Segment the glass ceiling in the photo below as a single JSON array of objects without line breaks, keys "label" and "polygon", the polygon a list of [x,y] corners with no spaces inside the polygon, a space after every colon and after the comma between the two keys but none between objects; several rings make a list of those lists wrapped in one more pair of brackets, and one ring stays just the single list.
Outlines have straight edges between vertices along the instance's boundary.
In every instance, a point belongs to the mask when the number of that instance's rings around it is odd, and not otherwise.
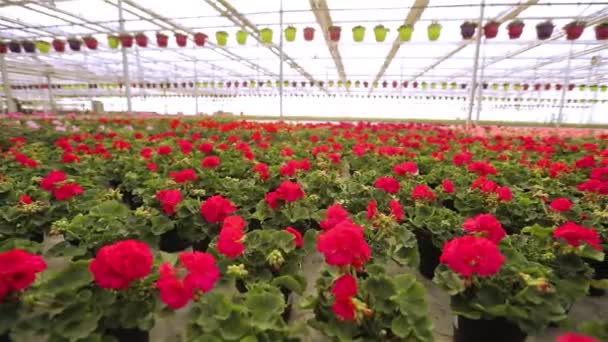
[{"label": "glass ceiling", "polygon": [[[479,21],[480,12],[478,1],[430,0],[388,0],[380,1],[358,0],[190,0],[168,1],[123,0],[125,31],[131,33],[145,32],[150,41],[148,48],[127,48],[130,82],[135,83],[217,83],[278,80],[280,76],[279,40],[282,2],[284,28],[292,24],[298,31],[295,42],[284,42],[284,79],[290,83],[285,92],[359,94],[404,92],[380,85],[377,89],[371,86],[376,81],[438,84],[427,93],[467,95],[467,88],[453,90],[440,87],[442,83],[470,84],[476,51],[475,41],[461,39],[460,26],[464,21]],[[489,96],[494,92],[515,97],[519,91],[504,92],[502,84],[564,84],[567,73],[571,84],[605,84],[608,77],[608,41],[595,40],[593,25],[608,19],[608,5],[599,1],[535,0],[523,1],[487,0],[483,18],[504,21],[495,39],[482,39],[479,56],[479,76],[482,83],[501,84],[501,89],[488,88]],[[0,2],[0,39],[4,41],[29,39],[50,41],[55,38],[92,35],[99,41],[99,49],[60,53],[8,53],[3,55],[12,85],[46,83],[47,74],[54,83],[116,84],[124,82],[121,49],[109,49],[106,36],[120,33],[117,0],[13,1]],[[271,28],[274,32],[274,45],[261,44],[250,36],[245,45],[238,45],[235,36],[244,21],[256,29]],[[421,10],[411,41],[399,43],[397,29],[415,9]],[[562,28],[574,19],[587,21],[588,26],[578,41],[566,41]],[[326,21],[318,21],[320,16],[343,28],[339,43],[327,43],[322,34]],[[541,41],[536,38],[535,24],[550,18],[556,26],[551,39]],[[505,25],[514,18],[524,21],[526,26],[520,39],[510,40]],[[428,41],[426,27],[436,20],[443,28],[438,41]],[[373,28],[381,23],[390,29],[384,42],[375,42]],[[156,47],[154,35],[160,31],[170,35],[169,48]],[[353,41],[351,29],[358,25],[366,27],[365,40],[359,43]],[[206,46],[196,48],[191,35],[201,31],[210,37]],[[172,32],[189,33],[188,47],[177,47]],[[215,34],[218,30],[229,33],[228,46],[216,46]],[[301,32],[306,27],[316,28],[314,41],[305,41]],[[328,11],[312,12],[310,3],[327,4]],[[350,88],[328,85],[341,79],[352,83]],[[60,94],[79,93],[79,89],[62,89]],[[325,83],[321,86],[309,87],[310,80]],[[177,93],[189,93],[190,89],[171,89]],[[270,90],[249,88],[257,94]],[[85,90],[104,93],[108,89]],[[222,92],[235,92],[223,86]],[[338,66],[343,64],[343,75]]]}]

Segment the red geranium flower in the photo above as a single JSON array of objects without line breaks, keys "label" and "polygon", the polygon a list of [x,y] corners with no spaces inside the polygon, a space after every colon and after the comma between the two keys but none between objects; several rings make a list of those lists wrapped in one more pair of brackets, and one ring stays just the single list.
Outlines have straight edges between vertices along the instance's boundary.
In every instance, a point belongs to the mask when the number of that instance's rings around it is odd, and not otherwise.
[{"label": "red geranium flower", "polygon": [[206,168],[213,168],[211,169],[218,167],[220,164],[220,158],[216,156],[206,156],[201,162],[201,167]]},{"label": "red geranium flower", "polygon": [[294,202],[304,197],[305,194],[298,183],[289,181],[283,181],[275,191],[280,199],[286,202]]},{"label": "red geranium flower", "polygon": [[213,150],[213,145],[210,143],[202,143],[198,145],[198,147],[199,151],[205,154],[210,154]]},{"label": "red geranium flower", "polygon": [[480,176],[486,176],[490,174],[496,174],[497,172],[495,168],[490,164],[489,164],[482,162],[473,162],[469,164],[468,164],[467,168],[469,171],[477,173]]},{"label": "red geranium flower", "polygon": [[183,154],[189,154],[193,148],[193,144],[189,141],[185,140],[178,140],[177,143],[179,146],[180,150],[182,153]]},{"label": "red geranium flower", "polygon": [[318,235],[317,240],[317,250],[325,256],[325,260],[327,264],[339,267],[349,265],[359,268],[371,258],[371,250],[364,238],[362,227],[356,225],[349,221],[343,221],[330,230],[325,231]]},{"label": "red geranium flower", "polygon": [[608,182],[604,182],[596,179],[589,179],[578,185],[577,188],[579,191],[586,192],[596,193],[601,195],[605,195],[608,194]]},{"label": "red geranium flower", "polygon": [[600,341],[592,337],[580,334],[570,332],[565,334],[558,336],[556,342],[598,342]]},{"label": "red geranium flower", "polygon": [[355,296],[358,290],[357,283],[355,278],[349,274],[345,274],[340,277],[334,281],[333,288],[332,286],[331,292],[336,299],[350,298]]},{"label": "red geranium flower", "polygon": [[83,189],[77,184],[73,183],[68,183],[62,185],[58,187],[53,190],[53,196],[54,196],[56,200],[60,201],[69,199],[75,196],[83,193]]},{"label": "red geranium flower", "polygon": [[175,182],[178,183],[184,183],[190,181],[195,181],[197,178],[196,171],[192,169],[184,169],[184,170],[177,172],[169,172],[170,177],[172,177]]},{"label": "red geranium flower", "polygon": [[442,182],[442,188],[443,192],[448,193],[454,193],[455,191],[455,187],[453,183],[453,182],[448,179],[444,179]]},{"label": "red geranium flower", "polygon": [[410,174],[414,175],[418,174],[418,170],[417,166],[415,162],[405,162],[398,164],[393,167],[393,171],[396,175],[403,176]]},{"label": "red geranium flower", "polygon": [[37,255],[32,254],[20,249],[14,249],[10,251],[0,252],[0,304],[10,292],[20,291],[31,285],[36,280],[36,274],[45,270],[47,265],[43,258]]},{"label": "red geranium flower", "polygon": [[269,177],[269,169],[267,165],[263,163],[259,163],[253,167],[252,170],[252,171],[257,173],[261,180],[267,180]]},{"label": "red geranium flower", "polygon": [[153,151],[152,148],[146,147],[147,148],[142,148],[140,151],[140,156],[145,159],[150,159],[152,155]]},{"label": "red geranium flower", "polygon": [[158,288],[160,292],[160,297],[161,301],[171,308],[175,310],[179,309],[187,305],[194,295],[194,289],[183,281],[177,277],[175,269],[168,263],[162,263],[159,269],[160,276],[156,283],[156,288]]},{"label": "red geranium flower", "polygon": [[553,232],[553,237],[556,239],[561,239],[566,240],[567,243],[572,246],[577,247],[582,243],[586,243],[593,248],[599,251],[603,250],[600,245],[601,241],[598,233],[595,229],[591,228],[587,228],[583,226],[578,225],[572,222],[566,222],[566,223],[557,228]]},{"label": "red geranium flower", "polygon": [[146,165],[147,169],[153,172],[157,171],[157,165],[154,163],[147,163]]},{"label": "red geranium flower", "polygon": [[242,242],[244,235],[243,231],[247,223],[239,216],[230,216],[225,219],[221,230],[218,237],[217,247],[219,252],[220,253],[228,258],[235,258],[243,254],[245,247]]},{"label": "red geranium flower", "polygon": [[472,183],[471,188],[474,189],[478,189],[482,192],[484,193],[495,192],[498,187],[498,185],[494,182],[482,176],[480,176]]},{"label": "red geranium flower", "polygon": [[384,176],[379,178],[375,181],[374,186],[375,188],[383,190],[388,193],[393,194],[399,193],[400,185],[399,183],[395,178],[387,176]]},{"label": "red geranium flower", "polygon": [[496,244],[488,239],[474,236],[466,236],[453,239],[445,244],[440,258],[440,262],[446,264],[450,269],[464,277],[468,277],[474,274],[484,277],[496,274],[500,269],[505,260],[504,256],[500,252]]},{"label": "red geranium flower", "polygon": [[207,222],[212,223],[219,223],[236,211],[236,207],[229,200],[222,197],[222,196],[217,195],[209,198],[204,202],[202,204],[200,208],[200,212]]},{"label": "red geranium flower", "polygon": [[332,310],[337,317],[342,320],[346,321],[355,319],[355,307],[353,301],[352,303],[352,298],[344,298],[340,299],[336,299],[332,306]]},{"label": "red geranium flower", "polygon": [[434,193],[428,186],[421,184],[419,184],[414,187],[411,194],[411,199],[415,201],[418,200],[435,201],[436,197]]},{"label": "red geranium flower", "polygon": [[378,214],[377,209],[377,203],[375,200],[371,200],[368,204],[366,212],[366,216],[367,220],[373,220],[377,215]]},{"label": "red geranium flower", "polygon": [[41,188],[47,191],[51,191],[55,188],[56,184],[64,181],[67,179],[65,173],[59,171],[53,170],[55,171],[50,171],[48,175],[41,180],[40,183]]},{"label": "red geranium flower", "polygon": [[395,221],[399,223],[402,222],[402,221],[405,216],[405,214],[398,200],[392,200],[389,202],[389,206],[391,211],[391,215],[394,217]]},{"label": "red geranium flower", "polygon": [[27,195],[24,195],[20,196],[20,204],[27,205],[33,203],[33,201],[31,197]]},{"label": "red geranium flower", "polygon": [[299,248],[303,247],[303,239],[301,234],[299,231],[292,227],[288,227],[284,229],[286,230],[285,231],[293,235],[294,237],[294,243],[297,248]]},{"label": "red geranium flower", "polygon": [[472,218],[467,218],[464,222],[463,226],[465,231],[479,236],[484,237],[497,244],[507,235],[500,222],[500,221],[490,214],[480,214]]},{"label": "red geranium flower", "polygon": [[67,152],[63,154],[61,162],[64,163],[78,163],[80,162],[80,158],[74,154],[68,153]]},{"label": "red geranium flower", "polygon": [[553,211],[560,212],[564,212],[569,211],[572,207],[572,202],[567,198],[557,198],[552,201],[549,206]]},{"label": "red geranium flower", "polygon": [[325,213],[326,220],[320,222],[320,227],[324,230],[328,230],[332,228],[341,222],[345,220],[349,220],[349,213],[339,204],[334,204],[327,209]]},{"label": "red geranium flower", "polygon": [[95,281],[100,288],[122,290],[128,288],[132,282],[143,278],[149,275],[152,269],[153,257],[149,247],[145,243],[133,240],[126,240],[102,247],[97,253],[96,257],[91,262],[89,266],[90,271],[93,275]]},{"label": "red geranium flower", "polygon": [[166,145],[162,145],[157,148],[157,153],[160,155],[167,155],[172,153],[172,149],[170,146]]},{"label": "red geranium flower", "polygon": [[470,162],[472,158],[472,154],[468,152],[464,152],[454,155],[452,160],[453,164],[458,166],[466,164]]},{"label": "red geranium flower", "polygon": [[265,201],[268,206],[272,209],[277,209],[279,205],[279,200],[280,200],[279,196],[277,192],[273,191],[274,192],[270,192],[265,195]]},{"label": "red geranium flower", "polygon": [[161,204],[163,211],[168,215],[173,215],[176,210],[176,206],[180,203],[183,198],[179,190],[161,190],[156,193],[156,198]]},{"label": "red geranium flower", "polygon": [[501,186],[496,189],[496,193],[498,197],[498,200],[501,201],[508,202],[512,200],[512,194],[511,189],[505,186]]},{"label": "red geranium flower", "polygon": [[575,162],[575,167],[578,168],[590,168],[595,167],[595,160],[593,156],[592,155],[588,155],[579,159]]}]

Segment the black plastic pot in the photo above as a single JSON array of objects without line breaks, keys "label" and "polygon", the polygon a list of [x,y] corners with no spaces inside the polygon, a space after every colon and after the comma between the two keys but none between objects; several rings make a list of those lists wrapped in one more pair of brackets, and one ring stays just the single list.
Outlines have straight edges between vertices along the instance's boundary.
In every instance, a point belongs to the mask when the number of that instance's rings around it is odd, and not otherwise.
[{"label": "black plastic pot", "polygon": [[454,331],[453,342],[486,342],[490,341],[495,342],[524,342],[527,336],[516,324],[501,318],[486,320],[485,319],[475,320],[469,319],[458,315],[457,322],[457,326],[454,326]]},{"label": "black plastic pot", "polygon": [[174,229],[164,233],[160,236],[159,249],[164,252],[171,253],[182,251],[186,249],[191,246],[191,241],[181,238],[178,234],[176,229]]},{"label": "black plastic pot", "polygon": [[420,257],[419,271],[424,277],[428,279],[432,279],[434,275],[434,270],[439,264],[439,258],[441,254],[441,250],[433,244],[431,236],[429,232],[424,230],[416,230],[415,235],[417,239],[417,245]]},{"label": "black plastic pot", "polygon": [[8,333],[0,335],[0,342],[12,342],[12,341]]},{"label": "black plastic pot", "polygon": [[[608,279],[608,260],[601,261],[601,262],[593,260],[586,260],[589,265],[594,269],[594,279],[598,280],[603,279]],[[602,296],[606,294],[606,290],[597,288],[591,287],[589,291],[589,296],[597,297]]]},{"label": "black plastic pot", "polygon": [[149,336],[149,332],[134,328],[135,329],[125,329],[119,328],[121,329],[110,329],[106,331],[106,335],[115,337],[119,342],[147,342],[150,340]]}]

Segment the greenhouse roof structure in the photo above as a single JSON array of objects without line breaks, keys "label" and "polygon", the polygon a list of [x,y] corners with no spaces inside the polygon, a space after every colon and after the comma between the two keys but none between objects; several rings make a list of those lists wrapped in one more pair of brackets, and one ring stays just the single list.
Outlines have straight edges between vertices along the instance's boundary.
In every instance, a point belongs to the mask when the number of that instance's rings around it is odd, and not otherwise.
[{"label": "greenhouse roof structure", "polygon": [[[491,96],[521,97],[523,91],[548,91],[554,99],[564,90],[605,92],[608,81],[607,34],[601,24],[608,21],[608,1],[535,0],[518,1],[500,0],[475,1],[457,0],[297,0],[184,0],[176,1],[112,0],[70,0],[36,1],[6,0],[0,2],[0,54],[3,64],[5,90],[16,93],[51,88],[56,96],[101,95],[183,94],[260,95],[280,92],[293,95],[366,96],[420,93],[441,96],[468,97],[477,83]],[[518,37],[516,19],[524,23],[523,30]]]}]

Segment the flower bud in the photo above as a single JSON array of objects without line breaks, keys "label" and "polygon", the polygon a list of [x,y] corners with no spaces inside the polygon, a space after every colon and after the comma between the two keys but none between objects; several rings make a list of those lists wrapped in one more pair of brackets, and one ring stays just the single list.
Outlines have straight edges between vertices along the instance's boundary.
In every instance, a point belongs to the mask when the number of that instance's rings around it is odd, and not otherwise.
[{"label": "flower bud", "polygon": [[237,278],[241,278],[247,276],[248,272],[245,268],[244,264],[240,264],[238,265],[229,265],[227,269],[227,274],[233,276]]},{"label": "flower bud", "polygon": [[282,266],[285,261],[280,251],[275,249],[275,250],[271,251],[269,255],[268,255],[266,259],[267,261],[273,268],[278,270]]}]

